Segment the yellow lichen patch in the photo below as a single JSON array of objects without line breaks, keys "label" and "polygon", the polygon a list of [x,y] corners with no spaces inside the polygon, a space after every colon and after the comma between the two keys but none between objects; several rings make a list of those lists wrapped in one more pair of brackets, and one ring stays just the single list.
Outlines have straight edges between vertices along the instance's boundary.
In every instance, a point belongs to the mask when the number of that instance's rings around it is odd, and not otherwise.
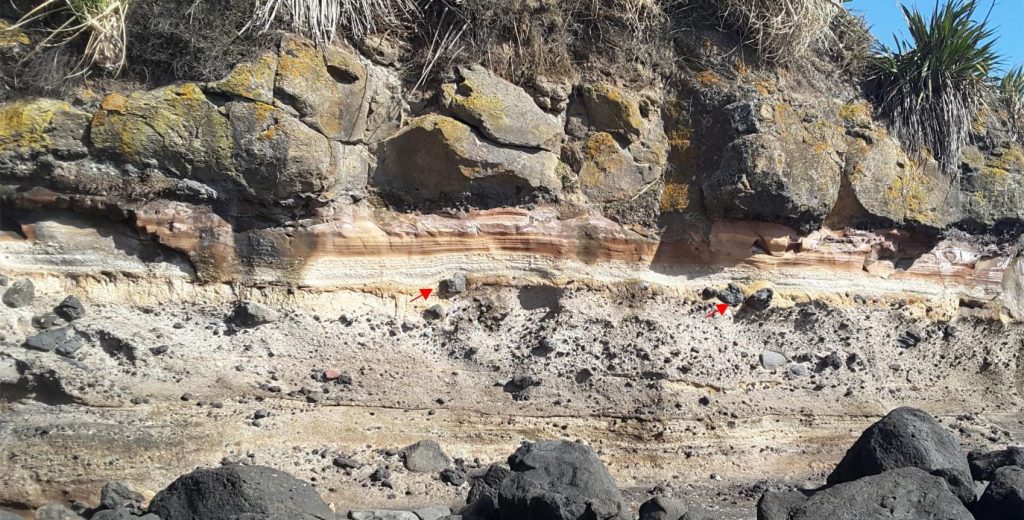
[{"label": "yellow lichen patch", "polygon": [[586,153],[588,157],[592,159],[609,155],[617,152],[619,148],[618,145],[611,134],[604,132],[599,132],[592,135],[586,143]]},{"label": "yellow lichen patch", "polygon": [[754,82],[754,86],[758,91],[760,95],[765,96],[774,95],[776,88],[773,82],[765,80]]},{"label": "yellow lichen patch", "polygon": [[140,161],[144,159],[162,159],[185,173],[197,170],[207,173],[232,171],[231,157],[234,146],[227,120],[205,97],[201,89],[194,82],[147,91],[132,92],[129,96],[111,95],[104,100],[102,108],[94,116],[91,131],[92,142],[98,149],[118,154],[131,161]]},{"label": "yellow lichen patch", "polygon": [[912,160],[912,163],[886,187],[886,194],[890,207],[903,208],[904,218],[923,223],[932,223],[937,208],[931,202],[931,196],[933,192],[935,179],[925,173],[921,163]]},{"label": "yellow lichen patch", "polygon": [[29,38],[24,32],[17,28],[13,28],[7,23],[4,20],[0,19],[0,47],[12,47],[18,45],[27,45],[31,42]]},{"label": "yellow lichen patch", "polygon": [[267,53],[260,56],[254,63],[238,63],[224,79],[210,84],[208,88],[213,91],[232,95],[256,101],[267,103],[272,102],[273,94],[274,79],[277,70],[278,60],[276,55]]},{"label": "yellow lichen patch", "polygon": [[637,97],[618,87],[607,84],[588,86],[588,98],[592,101],[588,102],[588,108],[591,112],[591,117],[600,121],[601,129],[609,131],[616,130],[625,130],[629,133],[637,133],[645,125],[640,109],[640,104]]},{"label": "yellow lichen patch", "polygon": [[50,144],[50,140],[46,133],[53,115],[53,108],[44,104],[20,101],[0,106],[0,152],[7,152],[11,151],[25,153],[44,150]]},{"label": "yellow lichen patch", "polygon": [[845,122],[856,124],[865,124],[870,123],[872,111],[870,104],[865,101],[859,101],[855,102],[842,104],[837,111],[837,116]]},{"label": "yellow lichen patch", "polygon": [[669,211],[684,211],[688,208],[690,201],[690,184],[672,181],[667,181],[662,192],[661,205],[661,210],[666,212]]},{"label": "yellow lichen patch", "polygon": [[105,97],[101,102],[101,108],[106,111],[125,112],[128,100],[126,97],[118,93],[112,93]]},{"label": "yellow lichen patch", "polygon": [[711,71],[702,71],[696,75],[696,78],[699,83],[705,87],[719,86],[724,82],[720,76]]},{"label": "yellow lichen patch", "polygon": [[987,162],[987,166],[1008,171],[1024,172],[1024,151],[1019,144],[1013,143],[1007,148],[1002,150],[1000,156],[991,156]]}]

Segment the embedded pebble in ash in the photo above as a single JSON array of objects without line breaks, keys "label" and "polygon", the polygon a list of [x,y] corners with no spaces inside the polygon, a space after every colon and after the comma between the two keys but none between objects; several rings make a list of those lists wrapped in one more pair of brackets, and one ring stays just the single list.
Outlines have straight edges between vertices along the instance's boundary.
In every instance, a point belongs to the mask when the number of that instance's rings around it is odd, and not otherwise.
[{"label": "embedded pebble in ash", "polygon": [[439,320],[445,318],[446,312],[443,306],[439,304],[435,304],[424,311],[423,315],[424,319],[429,320]]},{"label": "embedded pebble in ash", "polygon": [[357,469],[363,466],[362,464],[355,460],[351,458],[342,456],[338,456],[333,459],[333,466],[343,469]]},{"label": "embedded pebble in ash", "polygon": [[391,477],[391,471],[387,468],[383,466],[376,468],[374,472],[368,477],[371,482],[383,482]]},{"label": "embedded pebble in ash", "polygon": [[798,378],[799,377],[805,377],[809,374],[809,370],[806,364],[802,363],[792,363],[787,368],[787,372],[790,377]]},{"label": "embedded pebble in ash", "polygon": [[923,338],[921,332],[914,327],[903,332],[897,339],[897,344],[904,348],[911,348],[919,344]]},{"label": "embedded pebble in ash", "polygon": [[460,272],[449,278],[441,281],[439,288],[442,295],[450,296],[460,294],[466,291],[467,287],[467,281],[465,275]]},{"label": "embedded pebble in ash", "polygon": [[56,314],[60,316],[64,319],[70,322],[82,318],[85,314],[85,306],[79,299],[74,296],[68,296],[54,309]]},{"label": "embedded pebble in ash", "polygon": [[280,317],[277,312],[267,307],[257,303],[249,301],[242,301],[237,304],[230,315],[226,319],[227,322],[235,326],[243,328],[251,328],[278,321]]},{"label": "embedded pebble in ash", "polygon": [[34,299],[34,285],[32,281],[28,279],[21,279],[14,282],[4,293],[2,299],[3,303],[9,307],[14,308],[20,308],[31,304]]},{"label": "embedded pebble in ash", "polygon": [[84,342],[72,328],[68,327],[46,330],[28,338],[24,343],[24,347],[33,350],[48,352],[54,352],[63,356],[71,356],[83,346]]},{"label": "embedded pebble in ash", "polygon": [[759,311],[765,311],[770,307],[774,294],[773,290],[769,288],[763,288],[755,292],[745,299],[744,306]]},{"label": "embedded pebble in ash", "polygon": [[32,324],[35,328],[42,329],[48,329],[67,325],[67,321],[63,319],[54,312],[48,312],[32,317]]},{"label": "embedded pebble in ash", "polygon": [[742,290],[734,284],[730,283],[725,289],[718,291],[717,295],[718,299],[724,303],[735,306],[741,304],[744,298]]},{"label": "embedded pebble in ash", "polygon": [[451,461],[436,441],[430,440],[422,440],[405,448],[401,451],[406,469],[413,472],[428,473],[437,473],[449,467]]},{"label": "embedded pebble in ash", "polygon": [[466,482],[466,475],[464,471],[456,468],[447,468],[440,472],[440,480],[447,484],[458,487]]},{"label": "embedded pebble in ash", "polygon": [[760,362],[763,368],[770,370],[775,370],[785,365],[787,361],[786,357],[780,353],[768,350],[766,350],[761,352],[760,357]]}]

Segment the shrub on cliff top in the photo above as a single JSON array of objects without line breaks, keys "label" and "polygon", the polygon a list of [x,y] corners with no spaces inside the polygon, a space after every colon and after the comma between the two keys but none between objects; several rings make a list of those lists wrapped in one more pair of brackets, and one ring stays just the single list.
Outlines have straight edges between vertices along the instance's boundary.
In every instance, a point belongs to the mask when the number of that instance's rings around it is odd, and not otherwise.
[{"label": "shrub on cliff top", "polygon": [[1019,66],[1010,70],[1001,78],[998,88],[998,100],[1002,108],[1006,113],[1011,132],[1011,137],[1019,142],[1024,140],[1024,66]]},{"label": "shrub on cliff top", "polygon": [[322,47],[332,42],[339,26],[348,30],[350,36],[357,38],[403,24],[403,19],[418,9],[414,0],[258,0],[253,21],[259,28],[265,30],[273,24],[281,11],[286,10],[294,31],[309,37]]},{"label": "shrub on cliff top", "polygon": [[948,0],[927,19],[915,8],[902,7],[912,41],[896,39],[895,48],[881,47],[869,66],[867,89],[882,115],[905,146],[916,152],[929,151],[946,171],[955,171],[962,151],[969,137],[973,119],[989,91],[989,74],[999,60],[993,48],[993,30],[988,27],[987,19],[979,22],[973,19],[979,4],[974,0]]}]

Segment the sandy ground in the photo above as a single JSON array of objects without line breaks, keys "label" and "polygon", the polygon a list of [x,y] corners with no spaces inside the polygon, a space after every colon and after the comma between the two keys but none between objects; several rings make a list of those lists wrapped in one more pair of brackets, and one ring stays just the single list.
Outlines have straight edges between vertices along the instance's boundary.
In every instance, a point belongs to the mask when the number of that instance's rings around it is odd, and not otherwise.
[{"label": "sandy ground", "polygon": [[[555,438],[582,440],[595,448],[635,507],[658,487],[728,519],[753,519],[755,498],[767,487],[817,486],[864,427],[894,407],[908,405],[926,409],[959,434],[964,447],[998,447],[1014,441],[1021,431],[1020,399],[1023,329],[973,317],[967,308],[949,321],[921,301],[865,300],[827,303],[780,296],[766,313],[732,309],[723,317],[705,318],[713,304],[693,293],[637,281],[602,286],[474,285],[458,296],[408,303],[409,295],[383,292],[251,293],[281,312],[277,322],[239,331],[225,324],[231,302],[115,304],[86,300],[87,316],[72,325],[88,343],[71,358],[22,348],[32,317],[58,304],[65,291],[44,283],[32,307],[0,310],[0,461],[0,505],[20,507],[73,498],[95,503],[100,485],[114,478],[155,493],[183,472],[233,459],[274,466],[313,481],[334,508],[401,508],[462,502],[469,486],[447,486],[434,475],[409,473],[388,451],[426,438],[438,440],[450,456],[464,459],[470,474],[508,456],[522,441]],[[371,484],[367,476],[380,466],[392,469],[392,489]],[[789,358],[777,369],[765,369],[760,358],[767,349]],[[364,465],[347,471],[332,466],[334,455],[348,455]],[[320,380],[329,368],[351,377],[351,384]],[[900,341],[908,331],[921,339],[913,346]],[[425,317],[425,311],[436,304],[443,317]]]}]

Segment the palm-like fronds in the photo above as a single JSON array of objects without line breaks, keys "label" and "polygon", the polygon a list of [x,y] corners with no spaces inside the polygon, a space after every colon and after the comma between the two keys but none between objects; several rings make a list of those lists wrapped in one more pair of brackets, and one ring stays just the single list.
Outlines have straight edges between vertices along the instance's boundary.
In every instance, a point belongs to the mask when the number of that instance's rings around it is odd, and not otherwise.
[{"label": "palm-like fronds", "polygon": [[374,33],[383,28],[399,25],[403,18],[417,10],[415,0],[259,0],[253,22],[262,30],[268,29],[278,15],[283,5],[290,15],[294,30],[311,38],[321,46],[326,46],[332,42],[339,26],[346,28],[354,38],[359,38]]},{"label": "palm-like fronds", "polygon": [[125,18],[128,0],[45,0],[27,13],[14,25],[6,30],[13,30],[54,20],[60,25],[41,27],[47,34],[37,45],[35,52],[39,52],[46,48],[65,45],[84,34],[88,33],[83,60],[76,69],[76,73],[85,73],[90,65],[95,65],[116,74],[123,68],[125,61]]},{"label": "palm-like fronds", "polygon": [[993,31],[985,21],[972,20],[979,7],[977,0],[948,0],[927,19],[918,9],[902,6],[912,41],[895,39],[895,48],[880,47],[870,65],[868,89],[878,106],[880,112],[889,122],[896,136],[913,151],[929,150],[947,172],[955,170],[963,148],[969,137],[972,120],[983,102],[989,88],[987,77],[1000,60],[994,49]]},{"label": "palm-like fronds", "polygon": [[1008,71],[1001,79],[998,86],[998,99],[1006,113],[1013,139],[1020,140],[1024,139],[1024,66],[1019,66]]}]

